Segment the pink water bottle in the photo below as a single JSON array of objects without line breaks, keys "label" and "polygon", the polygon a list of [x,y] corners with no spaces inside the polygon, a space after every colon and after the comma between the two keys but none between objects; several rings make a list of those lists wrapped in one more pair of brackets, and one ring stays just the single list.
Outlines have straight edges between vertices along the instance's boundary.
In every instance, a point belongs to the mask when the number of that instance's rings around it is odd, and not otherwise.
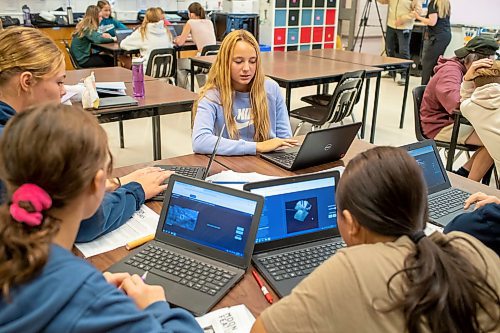
[{"label": "pink water bottle", "polygon": [[132,69],[133,91],[133,96],[139,98],[140,98],[144,97],[145,93],[144,76],[143,66],[144,60],[143,58],[133,58],[132,63]]}]

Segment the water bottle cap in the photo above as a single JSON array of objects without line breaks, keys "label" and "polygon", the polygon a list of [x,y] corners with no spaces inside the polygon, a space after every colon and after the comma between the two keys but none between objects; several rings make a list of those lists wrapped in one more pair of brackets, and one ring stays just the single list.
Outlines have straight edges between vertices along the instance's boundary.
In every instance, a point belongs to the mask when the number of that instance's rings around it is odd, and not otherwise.
[{"label": "water bottle cap", "polygon": [[142,57],[136,57],[132,59],[132,64],[142,64],[144,62],[144,58]]}]

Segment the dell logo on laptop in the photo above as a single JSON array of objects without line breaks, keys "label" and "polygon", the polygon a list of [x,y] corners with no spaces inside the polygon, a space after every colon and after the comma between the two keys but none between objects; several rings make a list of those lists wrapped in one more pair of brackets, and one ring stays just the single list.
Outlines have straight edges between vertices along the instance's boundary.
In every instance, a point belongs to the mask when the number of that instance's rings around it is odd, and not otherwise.
[{"label": "dell logo on laptop", "polygon": [[325,151],[327,151],[331,149],[332,148],[332,144],[327,144],[324,148]]}]

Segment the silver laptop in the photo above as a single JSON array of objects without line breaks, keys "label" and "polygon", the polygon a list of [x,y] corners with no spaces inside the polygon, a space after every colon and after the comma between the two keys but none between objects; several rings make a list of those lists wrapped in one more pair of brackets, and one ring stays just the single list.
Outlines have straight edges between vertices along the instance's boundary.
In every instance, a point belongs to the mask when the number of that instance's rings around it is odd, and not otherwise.
[{"label": "silver laptop", "polygon": [[337,226],[337,209],[335,197],[335,192],[340,175],[338,171],[330,171],[246,184],[243,189],[265,196],[265,201],[252,258],[253,263],[275,292],[281,297],[288,295],[294,287],[318,266],[345,245],[340,236]]},{"label": "silver laptop", "polygon": [[142,275],[145,271],[149,272],[146,279],[146,283],[164,286],[167,301],[173,305],[185,308],[196,315],[202,315],[214,306],[243,276],[250,262],[263,205],[263,200],[261,196],[178,175],[171,175],[168,187],[154,240],[138,248],[118,263],[108,269],[112,272],[125,272]]},{"label": "silver laptop", "polygon": [[308,132],[301,146],[259,154],[262,158],[283,168],[289,170],[295,170],[318,165],[339,160],[345,155],[361,126],[361,122],[350,124],[316,131]]},{"label": "silver laptop", "polygon": [[464,202],[471,194],[456,188],[452,187],[436,146],[434,140],[425,140],[419,142],[403,146],[401,147],[407,150],[410,155],[415,158],[418,164],[422,169],[428,190],[429,221],[443,227],[453,220],[453,218],[465,212],[463,208]]}]

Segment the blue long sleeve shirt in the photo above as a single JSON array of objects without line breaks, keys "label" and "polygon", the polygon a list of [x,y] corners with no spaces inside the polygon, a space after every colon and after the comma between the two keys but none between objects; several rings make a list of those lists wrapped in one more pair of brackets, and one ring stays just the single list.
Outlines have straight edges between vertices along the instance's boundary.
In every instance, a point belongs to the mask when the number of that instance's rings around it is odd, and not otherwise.
[{"label": "blue long sleeve shirt", "polygon": [[[199,102],[194,123],[192,138],[192,145],[194,153],[208,154],[212,153],[219,134],[225,122],[223,110],[220,100],[220,96],[218,90],[210,90],[206,94]],[[253,138],[254,137],[255,129],[251,116],[252,112],[250,102],[250,94],[234,91],[232,114],[235,118],[239,133],[239,139],[235,140],[229,138],[227,129],[225,129],[218,147],[217,154],[224,155],[256,155],[256,143]],[[265,83],[270,121],[270,138],[288,138],[292,136],[291,128],[288,114],[285,103],[280,91],[277,83],[270,79],[266,79]]]},{"label": "blue long sleeve shirt", "polygon": [[172,309],[167,302],[161,301],[152,304],[142,311],[138,309],[134,302],[119,289],[107,283],[101,273],[88,263],[72,254],[65,249],[53,244],[50,250],[49,258],[41,273],[29,282],[16,286],[10,290],[10,303],[0,296],[0,332],[119,332],[183,332],[196,333],[202,331],[193,316],[185,310],[178,308]]},{"label": "blue long sleeve shirt", "polygon": [[115,29],[120,29],[118,30],[124,29],[128,29],[124,24],[117,20],[111,17],[107,18],[103,18],[100,23],[99,26],[98,31],[99,33],[103,33],[107,32],[108,33],[112,36],[116,36],[116,32]]},{"label": "blue long sleeve shirt", "polygon": [[[89,219],[82,221],[79,232],[77,236],[76,242],[88,242],[98,237],[119,227],[129,220],[133,214],[145,202],[145,195],[141,185],[135,182],[131,182],[122,186],[115,191],[106,193],[100,206],[95,214]],[[8,120],[14,116],[16,112],[12,107],[5,103],[0,101],[0,138],[3,133],[3,130]],[[5,190],[2,181],[0,181],[0,204],[4,202],[4,198]]]}]

